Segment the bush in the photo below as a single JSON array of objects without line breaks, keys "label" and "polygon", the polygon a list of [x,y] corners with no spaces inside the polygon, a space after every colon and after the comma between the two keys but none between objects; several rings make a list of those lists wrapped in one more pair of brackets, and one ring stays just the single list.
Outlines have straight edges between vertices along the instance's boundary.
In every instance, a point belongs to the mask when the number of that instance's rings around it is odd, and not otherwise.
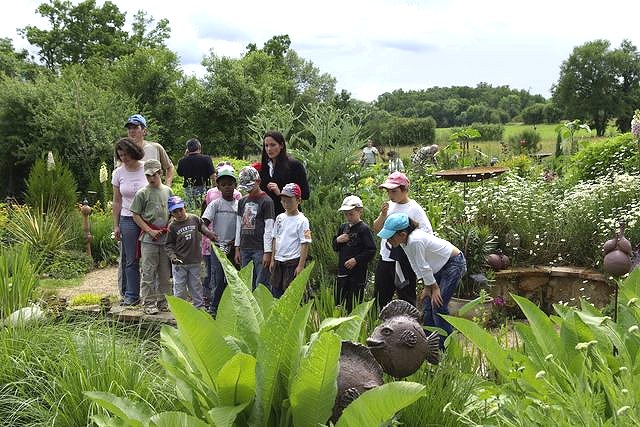
[{"label": "bush", "polygon": [[540,141],[541,137],[539,133],[533,130],[525,130],[517,134],[509,136],[507,143],[511,151],[516,154],[532,154],[538,152],[541,147]]},{"label": "bush", "polygon": [[79,277],[87,273],[93,267],[93,259],[83,252],[75,251],[58,251],[51,256],[44,259],[43,272],[56,279],[70,279]]},{"label": "bush", "polygon": [[77,199],[76,194],[77,188],[75,180],[69,169],[64,164],[57,164],[50,171],[46,162],[41,159],[37,159],[28,176],[25,199],[27,203],[35,208],[47,212],[51,209],[59,209],[64,212],[73,211]]},{"label": "bush", "polygon": [[[504,130],[504,126],[500,124],[495,124],[481,123],[475,122],[469,126],[479,132],[481,136],[473,140],[478,141],[501,141],[503,136]],[[466,128],[451,128],[453,133],[461,131]]]},{"label": "bush", "polygon": [[616,137],[590,143],[572,157],[570,164],[568,174],[573,181],[580,181],[591,180],[608,175],[619,173],[636,173],[640,172],[640,158],[638,154],[639,147],[637,142],[631,134],[627,133]]},{"label": "bush", "polygon": [[93,238],[91,242],[91,246],[92,256],[97,265],[102,266],[109,265],[117,263],[119,253],[118,244],[113,235],[113,220],[110,212],[106,212],[101,209],[100,205],[96,204],[93,208],[93,212],[89,218],[91,225],[91,233]]},{"label": "bush", "polygon": [[26,307],[31,300],[34,292],[37,286],[37,275],[38,265],[31,260],[27,247],[22,246],[4,249],[0,249],[0,321],[4,318],[20,308]]}]

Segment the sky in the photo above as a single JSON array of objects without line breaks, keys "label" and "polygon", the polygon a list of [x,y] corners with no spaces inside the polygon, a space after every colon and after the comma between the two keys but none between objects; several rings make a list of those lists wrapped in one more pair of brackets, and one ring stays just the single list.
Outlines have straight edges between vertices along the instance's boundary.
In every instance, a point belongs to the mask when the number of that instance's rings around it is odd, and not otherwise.
[{"label": "sky", "polygon": [[[432,87],[475,86],[482,81],[496,87],[504,85],[549,98],[552,86],[558,81],[560,67],[576,47],[597,39],[609,40],[613,49],[618,47],[623,39],[629,39],[636,46],[640,46],[640,1],[634,0],[529,0],[325,0],[321,1],[259,0],[182,0],[112,0],[127,17],[127,32],[134,14],[141,9],[156,20],[168,18],[172,34],[167,46],[179,55],[185,74],[201,76],[205,73],[200,60],[212,52],[219,56],[240,57],[250,42],[260,47],[274,35],[288,34],[292,42],[291,47],[302,57],[337,79],[336,90],[348,90],[354,98],[372,102],[380,95],[397,89],[416,90]],[[48,23],[34,10],[45,1],[17,0],[7,7],[8,0],[1,0],[5,11],[0,16],[0,36],[14,39],[14,48],[26,48],[36,54],[35,50],[15,30],[30,24],[45,29]]]}]

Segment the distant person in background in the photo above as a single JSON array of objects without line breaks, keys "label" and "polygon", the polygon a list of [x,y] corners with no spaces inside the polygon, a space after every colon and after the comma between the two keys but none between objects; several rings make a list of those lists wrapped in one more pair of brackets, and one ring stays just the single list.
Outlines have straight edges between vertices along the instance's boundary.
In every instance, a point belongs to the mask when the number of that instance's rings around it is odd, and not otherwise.
[{"label": "distant person in background", "polygon": [[388,171],[389,173],[398,172],[404,172],[405,170],[404,164],[403,164],[402,160],[397,152],[393,151],[389,151],[388,156],[389,160],[388,167]]},{"label": "distant person in background", "polygon": [[301,200],[307,200],[310,194],[306,171],[302,163],[288,156],[286,150],[286,144],[284,136],[279,131],[268,131],[263,138],[263,145],[260,174],[260,188],[268,194],[274,202],[274,207],[276,216],[284,212],[284,208],[281,202],[281,191],[284,186],[289,183],[295,183],[301,188]]},{"label": "distant person in background", "polygon": [[186,208],[191,211],[197,209],[200,205],[210,182],[215,179],[215,172],[212,161],[210,156],[201,154],[201,144],[198,139],[192,138],[187,141],[187,145],[185,156],[180,159],[178,163],[177,170],[178,175],[184,177],[183,185],[185,192],[185,196]]},{"label": "distant person in background", "polygon": [[370,138],[367,142],[367,146],[362,150],[362,155],[361,162],[363,166],[370,166],[376,164],[376,156],[380,155],[378,150],[373,144],[373,142]]}]

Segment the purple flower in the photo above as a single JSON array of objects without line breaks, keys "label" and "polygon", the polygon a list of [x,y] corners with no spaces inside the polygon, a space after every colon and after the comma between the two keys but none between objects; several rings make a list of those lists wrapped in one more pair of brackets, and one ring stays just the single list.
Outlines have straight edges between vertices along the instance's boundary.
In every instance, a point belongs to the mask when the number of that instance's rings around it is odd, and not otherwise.
[{"label": "purple flower", "polygon": [[505,301],[503,297],[502,296],[498,296],[493,299],[493,304],[497,306],[503,306],[505,305]]}]

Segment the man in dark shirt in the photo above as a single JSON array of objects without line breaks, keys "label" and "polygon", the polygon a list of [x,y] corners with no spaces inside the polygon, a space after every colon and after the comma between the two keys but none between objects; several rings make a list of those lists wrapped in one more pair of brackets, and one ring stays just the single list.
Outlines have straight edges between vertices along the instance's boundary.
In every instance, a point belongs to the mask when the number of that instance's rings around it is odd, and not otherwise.
[{"label": "man in dark shirt", "polygon": [[187,140],[187,148],[184,157],[179,160],[177,170],[178,175],[184,178],[183,186],[185,190],[186,202],[188,210],[193,211],[198,209],[201,205],[202,199],[215,172],[211,158],[209,156],[201,154],[201,143],[196,138]]}]

